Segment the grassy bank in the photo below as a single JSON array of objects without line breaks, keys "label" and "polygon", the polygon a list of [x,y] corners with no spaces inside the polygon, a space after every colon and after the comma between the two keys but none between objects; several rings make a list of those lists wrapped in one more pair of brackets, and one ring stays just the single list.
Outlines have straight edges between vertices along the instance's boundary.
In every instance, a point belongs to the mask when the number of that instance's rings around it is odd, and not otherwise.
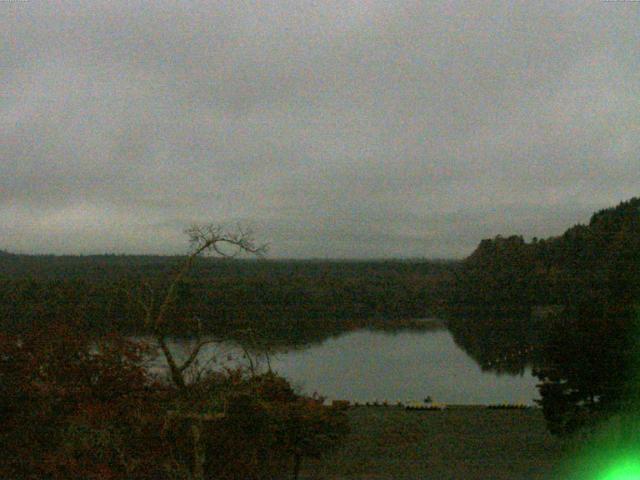
[{"label": "grassy bank", "polygon": [[512,410],[491,410],[477,406],[449,408],[441,412],[419,411],[408,411],[395,407],[360,407],[349,409],[352,431],[342,448],[320,461],[307,460],[301,479],[311,479],[491,479],[528,480],[553,478],[553,470],[562,458],[564,444],[545,431],[544,420],[540,409]]}]

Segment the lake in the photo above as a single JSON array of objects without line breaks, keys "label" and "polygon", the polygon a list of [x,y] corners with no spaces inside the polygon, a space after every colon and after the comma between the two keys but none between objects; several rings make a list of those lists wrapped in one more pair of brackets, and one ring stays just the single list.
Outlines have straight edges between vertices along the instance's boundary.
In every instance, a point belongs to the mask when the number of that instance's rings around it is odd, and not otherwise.
[{"label": "lake", "polygon": [[[362,402],[423,400],[428,395],[436,402],[455,404],[533,403],[534,398],[539,398],[536,386],[537,381],[527,366],[521,374],[514,375],[481,370],[480,366],[455,343],[450,332],[445,329],[422,331],[403,330],[392,332],[363,329],[345,333],[308,346],[271,354],[269,360],[272,369],[286,378],[303,392],[309,394],[316,392],[330,399],[345,399]],[[205,346],[199,357],[200,363],[216,366],[248,363],[240,346],[231,342],[219,342]],[[193,341],[185,339],[172,339],[170,345],[178,358],[185,358]],[[151,367],[158,371],[164,370],[164,360],[160,356]],[[262,357],[260,366],[265,368],[266,362]]]}]

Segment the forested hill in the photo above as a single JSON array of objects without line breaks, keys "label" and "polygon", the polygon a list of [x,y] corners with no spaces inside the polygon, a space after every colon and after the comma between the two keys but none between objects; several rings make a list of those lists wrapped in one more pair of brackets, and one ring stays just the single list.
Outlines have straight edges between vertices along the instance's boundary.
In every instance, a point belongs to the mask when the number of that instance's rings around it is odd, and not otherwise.
[{"label": "forested hill", "polygon": [[560,305],[593,313],[612,313],[626,311],[640,296],[640,198],[634,198],[617,206],[594,213],[588,225],[577,225],[570,228],[561,236],[527,242],[521,236],[501,237],[482,241],[475,251],[466,259],[458,273],[449,303],[461,308],[481,306],[507,312],[539,305]]},{"label": "forested hill", "polygon": [[[196,263],[189,278],[180,286],[178,300],[173,313],[177,326],[198,317],[205,328],[218,329],[231,323],[241,326],[276,324],[273,328],[304,323],[361,320],[383,321],[393,319],[421,318],[429,314],[444,295],[441,278],[447,277],[459,262],[419,260],[354,261],[225,259],[203,258]],[[151,291],[159,300],[184,257],[109,255],[85,256],[43,256],[5,254],[0,255],[0,327],[21,328],[61,318],[78,320],[91,328],[135,330],[144,316],[137,300]]]},{"label": "forested hill", "polygon": [[[351,277],[414,275],[431,275],[448,271],[461,262],[453,260],[399,259],[362,260],[285,259],[227,258],[201,257],[194,266],[194,275],[246,277],[267,276]],[[110,276],[121,275],[130,276],[170,274],[184,262],[185,256],[108,254],[96,255],[39,255],[15,254],[0,249],[0,278],[12,278],[49,279],[92,278],[103,275]]]}]

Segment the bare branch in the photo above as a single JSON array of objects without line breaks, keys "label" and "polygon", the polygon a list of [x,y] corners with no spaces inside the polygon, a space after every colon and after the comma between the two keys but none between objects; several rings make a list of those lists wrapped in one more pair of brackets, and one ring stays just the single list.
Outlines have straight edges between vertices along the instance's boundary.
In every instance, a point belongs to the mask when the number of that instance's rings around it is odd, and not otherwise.
[{"label": "bare branch", "polygon": [[[201,349],[213,340],[200,341],[183,364],[178,366],[166,342],[164,325],[168,311],[175,299],[178,286],[190,271],[197,257],[207,253],[212,253],[222,257],[233,257],[246,252],[260,257],[265,254],[268,246],[256,244],[252,230],[238,225],[235,230],[227,230],[218,225],[210,224],[208,225],[194,225],[185,231],[191,244],[191,250],[180,269],[176,274],[171,282],[155,316],[153,318],[154,305],[153,301],[154,297],[151,287],[147,285],[152,294],[150,303],[146,305],[145,312],[150,325],[152,321],[156,337],[167,362],[173,380],[176,386],[183,391],[186,387],[184,373],[195,361]],[[233,251],[230,255],[224,248],[226,246],[231,247]]]},{"label": "bare branch", "polygon": [[215,340],[212,339],[208,340],[203,340],[198,343],[192,350],[189,357],[179,368],[180,371],[183,372],[191,366],[196,359],[201,349],[208,344],[215,343]]},{"label": "bare branch", "polygon": [[[243,252],[261,256],[265,254],[267,250],[267,244],[257,244],[254,237],[254,232],[250,229],[237,224],[236,230],[226,230],[218,225],[208,224],[210,225],[195,225],[184,231],[189,237],[192,248],[192,254],[199,255],[202,253],[214,253],[223,257],[234,257]],[[226,245],[233,248],[233,253],[228,253],[222,249],[222,245]]]},{"label": "bare branch", "polygon": [[175,361],[174,357],[169,348],[163,335],[158,335],[157,338],[158,342],[167,362],[172,379],[175,385],[183,392],[186,388],[186,383],[184,379],[183,373],[177,365]]}]

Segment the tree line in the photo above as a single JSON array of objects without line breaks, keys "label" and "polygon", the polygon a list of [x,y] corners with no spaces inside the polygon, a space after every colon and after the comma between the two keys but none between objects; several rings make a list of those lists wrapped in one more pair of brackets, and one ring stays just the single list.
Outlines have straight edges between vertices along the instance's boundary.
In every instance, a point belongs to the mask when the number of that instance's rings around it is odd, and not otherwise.
[{"label": "tree line", "polygon": [[453,309],[478,308],[493,309],[494,313],[520,311],[530,311],[532,307],[543,305],[561,305],[575,312],[583,312],[601,316],[628,312],[640,294],[640,198],[634,198],[617,206],[594,213],[587,225],[575,225],[560,236],[547,239],[533,239],[529,242],[516,235],[483,240],[476,249],[462,264],[461,268],[454,270],[455,278],[447,303]]},{"label": "tree line", "polygon": [[[276,334],[287,328],[297,329],[303,337],[314,330],[347,328],[369,322],[423,317],[436,310],[444,295],[442,277],[450,274],[456,262],[406,261],[287,261],[199,258],[194,263],[191,273],[177,288],[175,301],[172,307],[175,333],[189,334],[195,327],[219,334],[248,327],[258,328]],[[143,333],[139,319],[143,313],[138,300],[142,295],[160,296],[167,286],[167,281],[179,267],[182,257],[139,257],[117,256],[63,257],[48,256],[0,255],[0,325],[7,330],[34,329],[60,317],[75,318],[89,331]]]}]

